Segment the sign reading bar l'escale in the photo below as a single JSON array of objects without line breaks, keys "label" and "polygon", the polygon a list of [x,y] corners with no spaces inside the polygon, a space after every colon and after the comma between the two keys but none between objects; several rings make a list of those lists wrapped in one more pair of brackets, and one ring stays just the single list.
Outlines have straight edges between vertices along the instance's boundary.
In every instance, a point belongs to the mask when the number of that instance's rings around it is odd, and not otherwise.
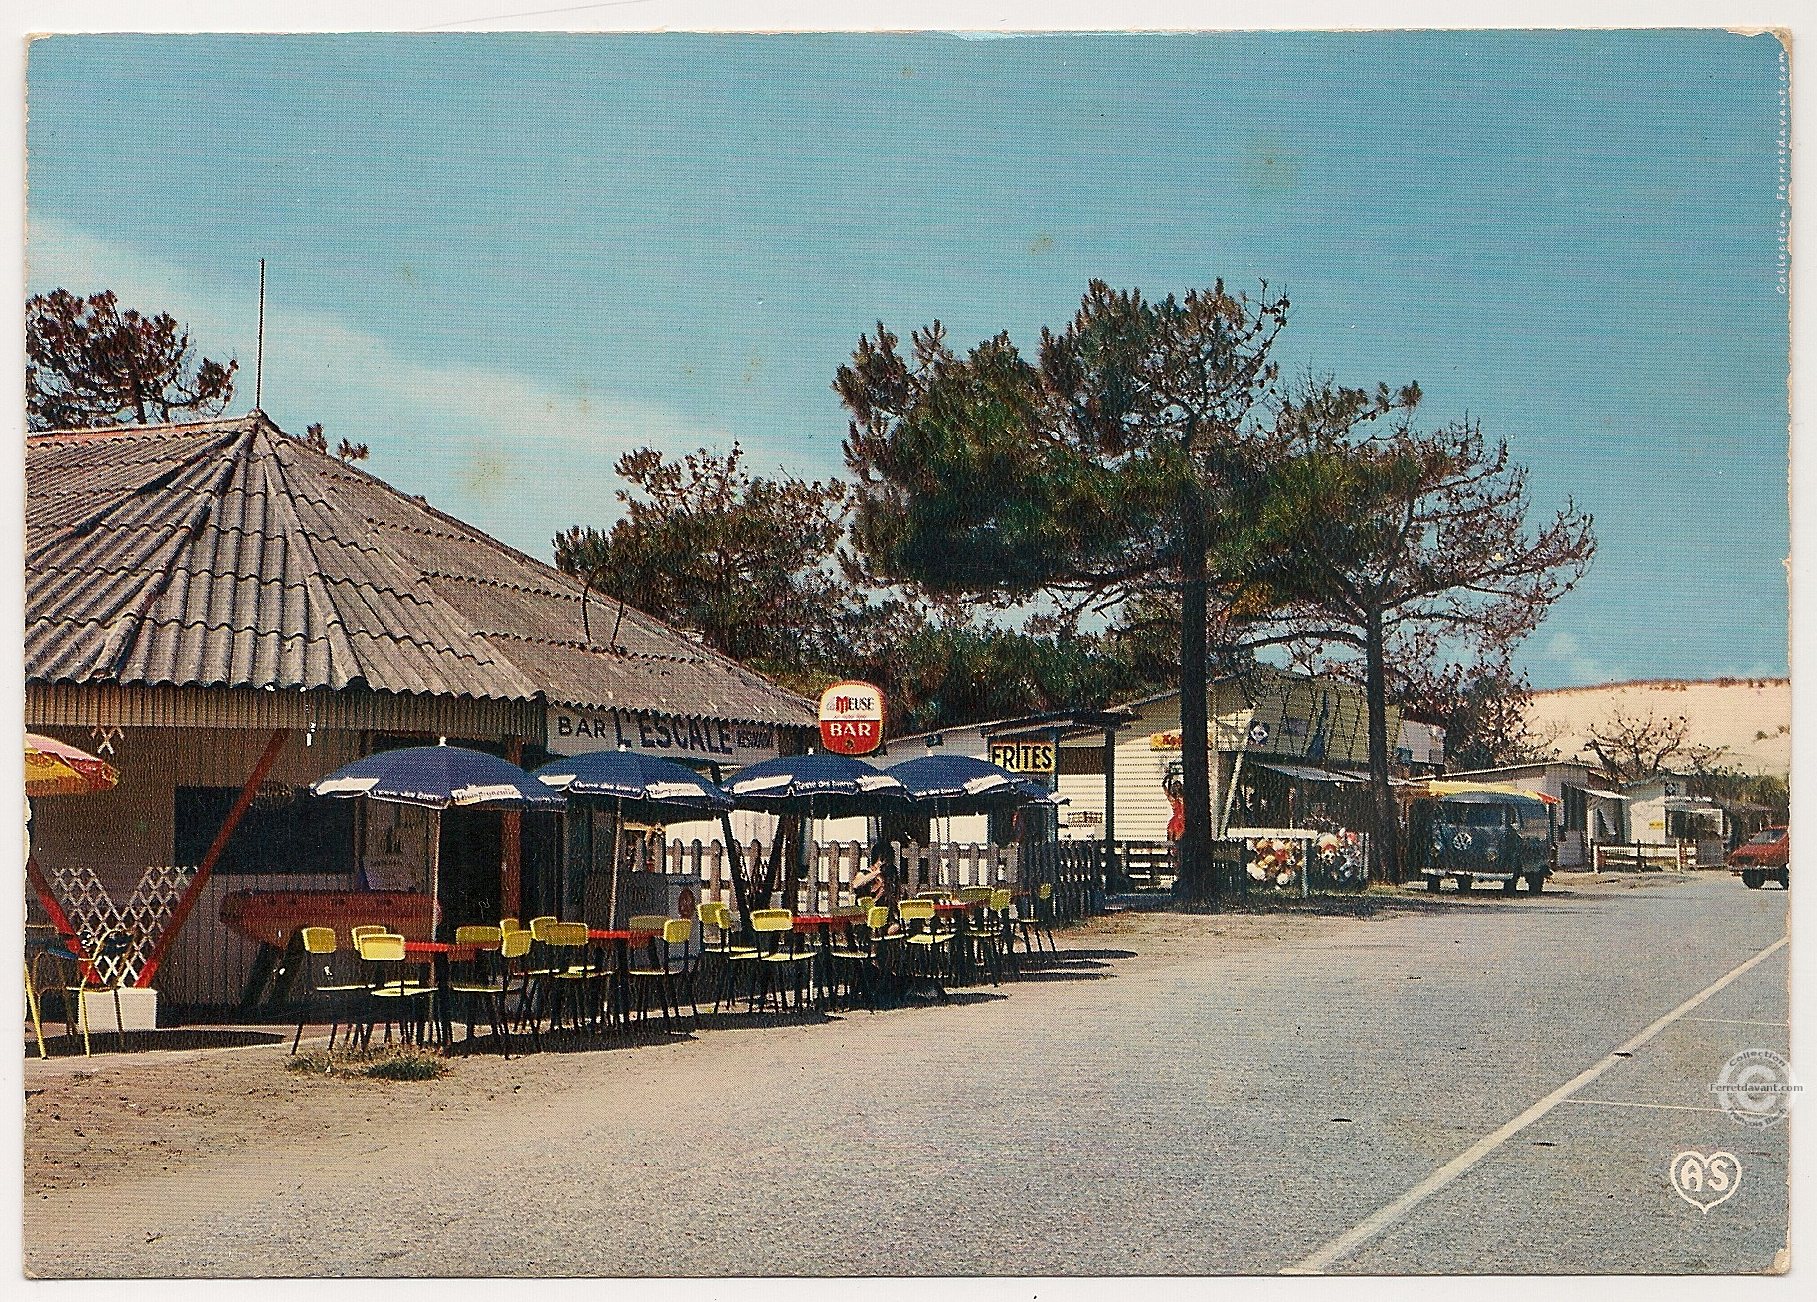
[{"label": "sign reading bar l'escale", "polygon": [[778,755],[776,728],[769,725],[737,722],[700,716],[624,710],[586,711],[554,706],[548,712],[546,748],[555,755],[577,755],[594,751],[626,749],[686,761],[708,761],[739,767]]}]

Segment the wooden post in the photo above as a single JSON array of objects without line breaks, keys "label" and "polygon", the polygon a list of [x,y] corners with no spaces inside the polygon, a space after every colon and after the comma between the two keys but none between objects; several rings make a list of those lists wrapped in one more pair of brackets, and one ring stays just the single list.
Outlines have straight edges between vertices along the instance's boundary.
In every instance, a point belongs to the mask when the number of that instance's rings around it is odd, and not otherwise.
[{"label": "wooden post", "polygon": [[[522,863],[522,812],[511,808],[503,813],[501,830],[502,850],[499,899],[501,916],[522,917],[521,867]],[[513,765],[522,767],[523,738],[510,736],[506,743],[506,757]]]},{"label": "wooden post", "polygon": [[218,860],[265,778],[275,763],[289,734],[290,729],[280,728],[274,731],[263,752],[203,858],[196,874],[179,900],[166,927],[160,935],[135,983],[140,988],[149,987],[170,945],[183,926],[211,875]]}]

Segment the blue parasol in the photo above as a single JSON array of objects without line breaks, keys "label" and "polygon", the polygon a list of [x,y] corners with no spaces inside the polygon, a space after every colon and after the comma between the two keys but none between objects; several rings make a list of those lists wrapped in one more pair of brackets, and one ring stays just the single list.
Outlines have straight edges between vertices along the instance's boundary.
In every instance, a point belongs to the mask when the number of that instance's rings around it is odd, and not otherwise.
[{"label": "blue parasol", "polygon": [[640,821],[658,821],[677,812],[720,814],[731,809],[732,800],[718,785],[674,761],[626,750],[593,752],[555,760],[536,770],[531,776],[574,799],[610,802],[615,808],[612,881],[607,925],[616,927],[623,822],[627,812]]},{"label": "blue parasol", "polygon": [[384,751],[353,762],[310,785],[314,795],[347,798],[362,797],[439,809],[460,807],[561,809],[567,799],[504,759],[463,747],[446,745],[445,739],[441,744]]},{"label": "blue parasol", "polygon": [[599,751],[555,760],[534,771],[532,777],[572,798],[593,798],[622,802],[637,815],[685,810],[718,813],[731,809],[733,801],[718,785],[675,761],[628,751]]},{"label": "blue parasol", "polygon": [[535,780],[516,765],[486,753],[447,744],[445,737],[439,745],[411,747],[381,752],[353,762],[310,785],[314,795],[342,798],[362,797],[438,810],[428,840],[429,893],[437,928],[440,923],[439,876],[439,812],[452,806],[494,809],[561,809],[567,804],[566,797]]},{"label": "blue parasol", "polygon": [[1032,803],[1055,803],[1054,793],[1033,779],[977,758],[952,753],[919,757],[893,765],[887,772],[901,781],[915,803],[933,803],[943,812],[957,814],[974,813]]},{"label": "blue parasol", "polygon": [[819,818],[862,816],[902,807],[909,797],[902,781],[862,760],[843,755],[822,752],[793,756],[782,756],[746,767],[724,786],[736,808],[774,813],[802,813]]}]

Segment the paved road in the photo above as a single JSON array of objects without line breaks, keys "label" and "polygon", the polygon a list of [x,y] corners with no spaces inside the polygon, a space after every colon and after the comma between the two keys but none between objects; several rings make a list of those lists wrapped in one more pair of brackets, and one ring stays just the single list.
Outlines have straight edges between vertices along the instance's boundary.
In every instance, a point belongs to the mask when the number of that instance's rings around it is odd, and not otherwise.
[{"label": "paved road", "polygon": [[[1230,924],[1213,919],[1133,918],[1072,944],[1085,952],[1060,970],[973,1001],[762,1030],[713,1029],[686,1043],[564,1058],[562,1086],[506,1096],[481,1117],[398,1110],[395,1127],[296,1152],[275,1135],[269,1148],[124,1189],[85,1194],[105,1227],[81,1254],[59,1239],[60,1203],[28,1201],[27,1267],[44,1273],[630,1273],[1108,1273],[1769,1271],[1787,1238],[1787,1130],[1744,1128],[1718,1109],[1708,1089],[1728,1056],[1751,1047],[1787,1050],[1786,894],[1746,891],[1727,874],[1562,886],[1535,900],[1409,896],[1374,918]],[[1744,1176],[1734,1197],[1705,1214],[1675,1196],[1666,1173],[1674,1153],[1719,1148],[1736,1153]],[[461,1074],[546,1070],[543,1064],[461,1063]],[[1692,1006],[1686,1003],[1756,957],[1756,963]]]}]

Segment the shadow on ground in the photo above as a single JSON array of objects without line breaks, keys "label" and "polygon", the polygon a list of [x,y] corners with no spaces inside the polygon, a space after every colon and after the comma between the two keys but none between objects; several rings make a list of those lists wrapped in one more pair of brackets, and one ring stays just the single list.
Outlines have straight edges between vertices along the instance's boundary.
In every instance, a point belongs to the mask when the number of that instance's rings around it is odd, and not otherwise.
[{"label": "shadow on ground", "polygon": [[[226,1028],[189,1027],[125,1032],[123,1045],[119,1032],[91,1030],[90,1040],[94,1053],[138,1052],[249,1047],[281,1043],[290,1037],[282,1032]],[[79,1032],[72,1034],[45,1035],[46,1053],[52,1057],[83,1056],[83,1039]],[[26,1057],[37,1057],[36,1040],[28,1034],[25,1046]]]}]

